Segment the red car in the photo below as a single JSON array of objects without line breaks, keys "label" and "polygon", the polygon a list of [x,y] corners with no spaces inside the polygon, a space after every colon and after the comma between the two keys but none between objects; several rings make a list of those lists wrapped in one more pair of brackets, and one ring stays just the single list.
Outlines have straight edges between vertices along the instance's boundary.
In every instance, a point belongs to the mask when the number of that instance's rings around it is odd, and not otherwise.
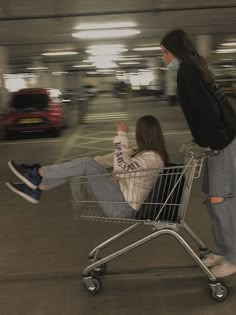
[{"label": "red car", "polygon": [[[25,88],[27,89],[22,89],[14,93],[12,97],[10,102],[9,111],[3,115],[3,121],[2,121],[7,137],[11,137],[15,134],[21,132],[32,132],[53,131],[57,137],[60,133],[64,125],[63,108],[62,100],[60,99],[60,91],[52,89],[36,88]],[[59,91],[56,95],[55,91]]]}]

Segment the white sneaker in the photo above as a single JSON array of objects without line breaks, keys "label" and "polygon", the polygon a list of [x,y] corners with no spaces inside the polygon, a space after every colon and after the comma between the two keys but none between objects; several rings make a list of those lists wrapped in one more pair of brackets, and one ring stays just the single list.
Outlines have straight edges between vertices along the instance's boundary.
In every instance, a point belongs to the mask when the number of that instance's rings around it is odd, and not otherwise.
[{"label": "white sneaker", "polygon": [[224,257],[219,255],[216,255],[212,253],[209,254],[209,255],[202,259],[202,262],[208,267],[212,267],[217,265],[223,261],[224,259]]},{"label": "white sneaker", "polygon": [[224,261],[218,265],[213,267],[211,270],[211,271],[215,276],[220,278],[222,277],[226,277],[233,274],[234,273],[236,273],[236,264],[234,264],[230,262],[225,260],[226,261]]}]

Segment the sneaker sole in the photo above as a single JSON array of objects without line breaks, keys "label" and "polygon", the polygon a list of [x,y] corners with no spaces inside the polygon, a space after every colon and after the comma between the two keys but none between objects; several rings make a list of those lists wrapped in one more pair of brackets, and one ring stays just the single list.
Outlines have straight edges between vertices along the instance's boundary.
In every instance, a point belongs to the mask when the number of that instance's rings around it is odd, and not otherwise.
[{"label": "sneaker sole", "polygon": [[8,183],[5,183],[8,188],[15,193],[20,196],[24,199],[30,202],[30,203],[37,204],[38,204],[38,201],[32,198],[26,194],[25,194],[22,192],[14,188],[11,184],[12,183],[6,182]]},{"label": "sneaker sole", "polygon": [[207,268],[211,268],[216,266],[220,264],[224,259],[223,256],[222,258],[217,260],[217,261],[210,263],[205,263],[203,259],[202,261],[205,265]]},{"label": "sneaker sole", "polygon": [[12,161],[9,161],[8,164],[9,167],[12,172],[22,181],[29,187],[32,189],[36,189],[38,187],[36,186],[20,173],[16,170],[17,169],[13,166]]}]

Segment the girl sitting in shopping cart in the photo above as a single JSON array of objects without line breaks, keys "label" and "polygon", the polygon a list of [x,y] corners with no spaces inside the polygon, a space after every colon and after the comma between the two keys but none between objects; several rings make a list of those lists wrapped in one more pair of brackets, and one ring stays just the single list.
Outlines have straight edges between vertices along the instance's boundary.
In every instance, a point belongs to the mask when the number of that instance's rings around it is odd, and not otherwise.
[{"label": "girl sitting in shopping cart", "polygon": [[[9,161],[8,165],[11,170],[21,181],[17,183],[10,182],[6,183],[7,187],[15,193],[33,204],[38,204],[43,190],[48,190],[52,188],[63,184],[69,181],[73,177],[85,176],[88,182],[90,190],[95,197],[106,216],[116,218],[135,218],[137,212],[150,191],[151,191],[160,171],[169,162],[163,135],[158,119],[151,115],[147,115],[138,119],[135,132],[137,149],[129,149],[129,145],[127,136],[128,130],[128,126],[124,123],[117,123],[117,134],[114,138],[113,142],[114,146],[114,152],[105,156],[78,158],[61,164],[45,166],[34,165],[30,166],[13,161]],[[111,175],[107,170],[108,167],[113,167],[113,172]],[[108,204],[112,202],[112,207]]]}]

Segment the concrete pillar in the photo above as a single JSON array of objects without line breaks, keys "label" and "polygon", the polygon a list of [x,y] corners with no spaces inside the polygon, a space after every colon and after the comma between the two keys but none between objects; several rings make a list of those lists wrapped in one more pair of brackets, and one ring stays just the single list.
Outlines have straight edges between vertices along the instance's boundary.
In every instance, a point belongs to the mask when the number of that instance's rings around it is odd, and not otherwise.
[{"label": "concrete pillar", "polygon": [[155,57],[156,58],[152,58],[148,61],[148,65],[151,69],[153,73],[154,77],[153,81],[152,82],[153,88],[155,88],[156,92],[159,93],[162,89],[162,72],[160,68],[161,68],[161,60],[159,58]]},{"label": "concrete pillar", "polygon": [[45,66],[42,62],[40,58],[33,58],[32,61],[32,70],[36,75],[36,80],[35,87],[39,88],[50,87],[51,83],[51,73],[52,72],[48,71],[47,66]]},{"label": "concrete pillar", "polygon": [[50,65],[52,80],[52,86],[50,87],[58,89],[62,92],[65,91],[65,71],[64,71],[62,66],[58,64],[52,64]]},{"label": "concrete pillar", "polygon": [[196,43],[197,49],[199,53],[202,57],[206,58],[210,55],[212,46],[212,39],[210,35],[198,35],[196,39]]},{"label": "concrete pillar", "polygon": [[[212,37],[209,35],[199,35],[198,37],[197,35],[196,42],[197,49],[199,53],[199,54],[207,60],[210,55],[211,55],[212,45]],[[214,65],[213,65],[211,61],[210,64],[208,61],[208,66],[210,70],[214,73],[215,73]]]},{"label": "concrete pillar", "polygon": [[176,83],[176,78],[177,72],[170,70],[166,70],[164,71],[165,81],[165,95],[167,96],[169,103],[169,105],[174,105],[176,101],[177,88]]},{"label": "concrete pillar", "polygon": [[6,109],[8,105],[9,94],[6,88],[5,80],[4,75],[8,73],[8,69],[7,54],[6,48],[4,46],[0,46],[0,113],[4,112],[4,109]]}]

